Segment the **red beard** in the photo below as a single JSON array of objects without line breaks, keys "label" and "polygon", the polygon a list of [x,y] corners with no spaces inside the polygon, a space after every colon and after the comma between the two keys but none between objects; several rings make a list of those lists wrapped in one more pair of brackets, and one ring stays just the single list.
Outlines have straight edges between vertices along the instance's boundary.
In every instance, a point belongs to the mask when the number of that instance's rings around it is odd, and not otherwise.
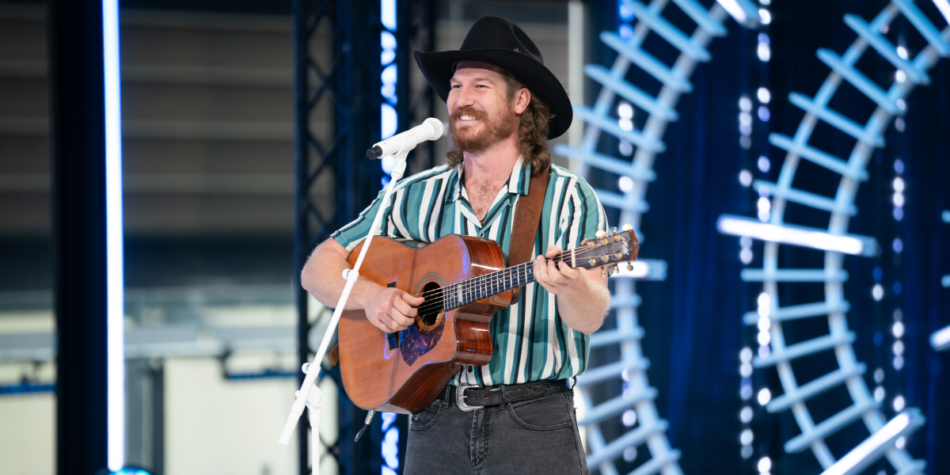
[{"label": "red beard", "polygon": [[[513,113],[510,109],[506,109],[504,116],[493,120],[488,117],[486,113],[474,109],[469,106],[465,106],[456,109],[449,117],[449,132],[453,141],[460,150],[468,152],[479,152],[484,150],[513,134],[517,129],[519,124],[517,115]],[[462,115],[470,116],[482,122],[483,127],[478,132],[474,131],[474,127],[463,127],[459,129],[457,125]]]}]

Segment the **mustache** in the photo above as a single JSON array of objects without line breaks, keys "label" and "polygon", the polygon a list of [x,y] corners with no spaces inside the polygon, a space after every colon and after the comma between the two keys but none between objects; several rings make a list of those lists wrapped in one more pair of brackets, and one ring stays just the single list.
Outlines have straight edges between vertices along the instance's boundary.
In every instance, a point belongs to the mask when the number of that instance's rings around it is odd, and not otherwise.
[{"label": "mustache", "polygon": [[482,120],[487,119],[487,115],[485,112],[475,109],[470,106],[464,106],[454,110],[450,116],[451,123],[454,123],[460,119],[462,115],[470,116],[476,119]]}]

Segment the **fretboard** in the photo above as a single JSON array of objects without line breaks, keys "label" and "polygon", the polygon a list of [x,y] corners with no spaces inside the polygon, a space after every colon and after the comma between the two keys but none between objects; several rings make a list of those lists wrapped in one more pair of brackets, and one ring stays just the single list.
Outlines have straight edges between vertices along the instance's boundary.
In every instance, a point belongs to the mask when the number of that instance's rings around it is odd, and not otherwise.
[{"label": "fretboard", "polygon": [[[445,311],[460,307],[485,298],[525,285],[535,282],[534,265],[533,260],[505,269],[445,286],[442,290],[442,306]],[[563,255],[568,253],[563,254],[547,260],[549,261],[560,262]]]}]

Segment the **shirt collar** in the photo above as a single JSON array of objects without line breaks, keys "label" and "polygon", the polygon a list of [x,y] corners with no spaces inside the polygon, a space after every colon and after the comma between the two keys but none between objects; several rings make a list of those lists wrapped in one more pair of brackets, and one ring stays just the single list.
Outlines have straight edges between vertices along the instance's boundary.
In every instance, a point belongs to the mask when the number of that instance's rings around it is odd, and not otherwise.
[{"label": "shirt collar", "polygon": [[[513,167],[509,178],[507,184],[509,194],[516,194],[527,195],[529,191],[530,177],[530,166],[523,163],[523,157],[519,156]],[[456,201],[461,197],[463,182],[462,183],[463,165],[461,164],[455,169],[454,189],[451,200]]]}]

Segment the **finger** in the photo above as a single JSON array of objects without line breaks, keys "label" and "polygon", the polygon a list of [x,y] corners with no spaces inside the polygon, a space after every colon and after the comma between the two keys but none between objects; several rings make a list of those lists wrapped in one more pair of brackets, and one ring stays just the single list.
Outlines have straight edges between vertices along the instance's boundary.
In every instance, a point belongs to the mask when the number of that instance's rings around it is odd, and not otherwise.
[{"label": "finger", "polygon": [[401,294],[403,300],[407,302],[410,305],[414,307],[419,307],[425,300],[425,298],[421,296],[416,297],[408,293]]},{"label": "finger", "polygon": [[389,315],[392,320],[400,330],[406,328],[410,325],[414,323],[414,317],[407,316],[398,310],[394,309],[390,315]]},{"label": "finger", "polygon": [[534,265],[535,277],[538,282],[545,282],[547,277],[547,268],[545,259],[541,255],[535,260]]},{"label": "finger", "polygon": [[408,303],[403,299],[395,299],[393,303],[394,310],[406,316],[413,317],[417,314],[417,310]]},{"label": "finger", "polygon": [[547,262],[547,274],[550,279],[551,280],[557,283],[561,283],[565,280],[563,276],[558,268],[556,263],[552,260]]},{"label": "finger", "polygon": [[548,271],[548,266],[546,262],[536,261],[535,279],[537,283],[541,285],[544,289],[553,294],[559,293],[559,288],[553,280]]},{"label": "finger", "polygon": [[565,262],[560,262],[558,265],[558,269],[560,270],[561,274],[571,280],[576,280],[579,276],[578,270],[573,268]]},{"label": "finger", "polygon": [[558,246],[554,245],[549,245],[546,251],[545,256],[550,258],[555,256],[561,253],[562,252],[560,248]]},{"label": "finger", "polygon": [[394,322],[390,316],[386,314],[383,314],[378,317],[379,326],[384,332],[391,333],[399,330],[398,325]]}]

